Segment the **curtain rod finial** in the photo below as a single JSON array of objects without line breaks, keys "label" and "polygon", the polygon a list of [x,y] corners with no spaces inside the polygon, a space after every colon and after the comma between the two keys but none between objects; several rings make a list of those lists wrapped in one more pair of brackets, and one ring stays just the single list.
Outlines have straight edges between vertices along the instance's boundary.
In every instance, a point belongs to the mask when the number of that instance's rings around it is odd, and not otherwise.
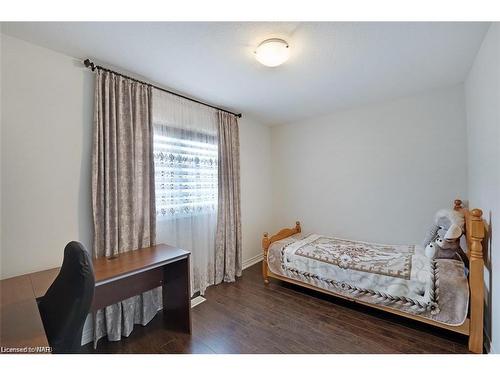
[{"label": "curtain rod finial", "polygon": [[90,67],[93,72],[95,69],[95,64],[87,58],[87,59],[84,60],[84,65],[88,68]]}]

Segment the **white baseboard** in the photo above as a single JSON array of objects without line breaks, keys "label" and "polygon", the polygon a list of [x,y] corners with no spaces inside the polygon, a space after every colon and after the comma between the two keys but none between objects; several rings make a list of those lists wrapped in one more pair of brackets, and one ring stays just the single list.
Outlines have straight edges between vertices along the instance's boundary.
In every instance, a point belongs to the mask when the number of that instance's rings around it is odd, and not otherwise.
[{"label": "white baseboard", "polygon": [[243,261],[242,268],[243,269],[245,269],[249,267],[254,265],[254,264],[258,263],[263,260],[263,254],[262,253]]},{"label": "white baseboard", "polygon": [[[82,346],[87,344],[93,341],[93,323],[91,317],[91,315],[89,314],[85,323],[82,335],[82,339],[81,344]],[[191,299],[191,308],[193,308],[198,305],[206,301],[205,297],[199,296],[196,297]],[[161,306],[158,311],[159,311],[163,310]]]}]

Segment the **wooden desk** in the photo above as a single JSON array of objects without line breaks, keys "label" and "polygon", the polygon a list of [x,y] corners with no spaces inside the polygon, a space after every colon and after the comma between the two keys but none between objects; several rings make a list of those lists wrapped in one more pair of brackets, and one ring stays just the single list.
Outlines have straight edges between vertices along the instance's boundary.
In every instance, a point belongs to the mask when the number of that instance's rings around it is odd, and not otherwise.
[{"label": "wooden desk", "polygon": [[190,297],[190,252],[163,244],[152,247],[125,253],[114,259],[100,258],[94,260],[94,270],[96,286],[92,307],[93,311],[123,300],[162,285],[164,325],[169,328],[191,333]]},{"label": "wooden desk", "polygon": [[[95,292],[91,310],[94,312],[99,309],[162,285],[164,327],[191,333],[190,297],[190,252],[163,244],[155,246],[125,253],[113,259],[101,258],[93,260],[95,279]],[[1,328],[0,335],[0,347],[48,346],[43,327],[36,302],[37,298],[43,297],[59,272],[59,268],[52,269],[16,277],[0,281],[1,300],[0,311]]]},{"label": "wooden desk", "polygon": [[0,353],[12,353],[8,350],[15,349],[22,353],[34,353],[47,352],[49,345],[33,291],[31,281],[29,275],[20,276],[0,281],[0,294],[1,298],[0,313]]}]

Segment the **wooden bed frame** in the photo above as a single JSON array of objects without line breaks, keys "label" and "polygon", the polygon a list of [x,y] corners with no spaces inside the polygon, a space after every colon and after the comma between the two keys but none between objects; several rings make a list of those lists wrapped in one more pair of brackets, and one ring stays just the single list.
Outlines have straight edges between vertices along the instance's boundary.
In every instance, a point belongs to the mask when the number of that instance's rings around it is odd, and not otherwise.
[{"label": "wooden bed frame", "polygon": [[298,220],[294,228],[285,228],[271,236],[266,232],[262,238],[263,257],[262,271],[265,285],[269,284],[269,279],[272,278],[284,281],[317,291],[345,299],[391,313],[468,336],[468,350],[474,353],[483,353],[483,316],[484,308],[483,251],[482,242],[484,237],[485,229],[481,210],[476,208],[470,211],[462,206],[462,200],[454,200],[454,210],[463,212],[465,217],[465,231],[469,262],[469,276],[468,274],[470,292],[469,315],[461,326],[451,326],[420,316],[411,314],[384,306],[368,303],[343,296],[288,277],[272,273],[268,268],[267,259],[267,254],[270,244],[301,232],[300,222]]}]

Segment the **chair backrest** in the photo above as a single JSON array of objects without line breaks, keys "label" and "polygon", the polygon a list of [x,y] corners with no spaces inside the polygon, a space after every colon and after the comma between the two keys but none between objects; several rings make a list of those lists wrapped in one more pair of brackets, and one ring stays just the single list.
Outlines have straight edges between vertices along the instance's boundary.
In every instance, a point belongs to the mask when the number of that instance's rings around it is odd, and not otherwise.
[{"label": "chair backrest", "polygon": [[83,245],[73,240],[65,246],[63,263],[58,275],[46,293],[39,301],[39,308],[49,343],[54,353],[76,353],[80,348],[84,323],[89,312],[94,293],[95,281],[91,258]]}]

